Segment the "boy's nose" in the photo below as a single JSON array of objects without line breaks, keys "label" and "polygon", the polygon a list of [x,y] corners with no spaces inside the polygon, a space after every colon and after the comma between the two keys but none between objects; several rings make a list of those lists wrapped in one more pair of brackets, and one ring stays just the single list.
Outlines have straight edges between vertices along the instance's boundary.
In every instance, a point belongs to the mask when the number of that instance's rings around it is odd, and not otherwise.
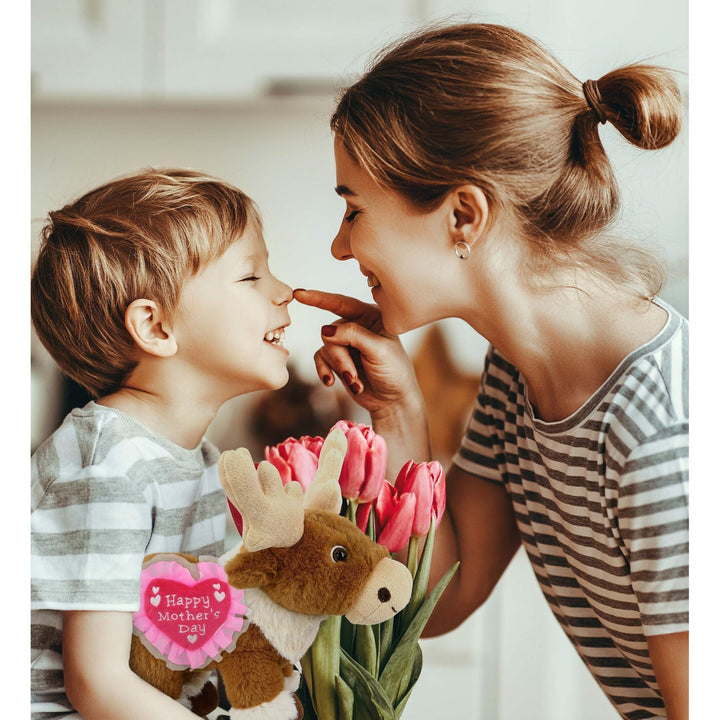
[{"label": "boy's nose", "polygon": [[290,302],[293,298],[293,291],[291,287],[283,282],[276,279],[277,290],[274,293],[274,302],[279,305],[286,304]]}]

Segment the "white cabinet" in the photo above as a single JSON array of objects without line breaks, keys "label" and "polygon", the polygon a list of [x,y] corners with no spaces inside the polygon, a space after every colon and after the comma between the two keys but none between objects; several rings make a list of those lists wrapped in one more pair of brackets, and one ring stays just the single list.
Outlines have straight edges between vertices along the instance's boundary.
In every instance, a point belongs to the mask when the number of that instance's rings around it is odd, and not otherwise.
[{"label": "white cabinet", "polygon": [[271,91],[283,93],[297,89],[333,93],[338,77],[361,71],[370,52],[403,30],[408,20],[408,3],[382,0],[366,0],[362,3],[326,0],[307,0],[301,3],[282,0],[185,0],[179,3],[166,3],[164,24],[167,31],[165,51],[165,92],[167,97],[190,95],[197,97],[229,98]]},{"label": "white cabinet", "polygon": [[303,92],[333,94],[339,79],[362,71],[371,55],[390,41],[433,17],[442,17],[457,11],[471,12],[480,3],[456,0],[312,0],[80,0],[32,0],[32,71],[34,100],[238,100],[270,92],[276,94]]},{"label": "white cabinet", "polygon": [[45,98],[140,98],[144,92],[145,34],[145,3],[141,0],[33,0],[31,7],[31,63],[33,96]]}]

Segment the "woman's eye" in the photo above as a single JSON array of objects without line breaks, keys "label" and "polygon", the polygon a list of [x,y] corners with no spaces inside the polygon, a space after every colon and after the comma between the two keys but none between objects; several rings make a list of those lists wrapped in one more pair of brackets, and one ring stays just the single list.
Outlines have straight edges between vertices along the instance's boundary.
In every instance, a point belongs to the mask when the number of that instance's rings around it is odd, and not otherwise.
[{"label": "woman's eye", "polygon": [[251,282],[259,280],[260,278],[256,276],[252,275],[248,276],[241,279],[240,282]]},{"label": "woman's eye", "polygon": [[345,562],[348,557],[348,552],[346,548],[342,546],[338,545],[333,547],[331,551],[331,556],[332,560],[336,563],[341,562]]},{"label": "woman's eye", "polygon": [[353,221],[355,217],[359,214],[359,210],[357,210],[350,212],[345,218],[345,222],[349,223]]}]

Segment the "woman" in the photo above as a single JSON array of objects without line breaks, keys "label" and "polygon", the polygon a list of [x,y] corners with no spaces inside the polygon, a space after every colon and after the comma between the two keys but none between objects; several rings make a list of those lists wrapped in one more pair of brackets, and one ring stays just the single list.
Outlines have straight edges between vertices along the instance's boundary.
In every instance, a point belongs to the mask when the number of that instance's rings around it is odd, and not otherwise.
[{"label": "woman", "polygon": [[452,630],[485,601],[522,541],[547,601],[585,663],[623,718],[686,718],[688,685],[687,456],[687,322],[657,297],[663,281],[663,267],[646,253],[606,234],[618,207],[618,190],[598,133],[598,123],[610,122],[629,141],[644,149],[662,148],[675,138],[680,128],[680,95],[669,73],[651,66],[629,66],[583,84],[533,41],[508,27],[473,24],[431,29],[390,48],[359,81],[345,91],[333,116],[338,191],[348,207],[331,249],[335,259],[355,259],[368,279],[376,305],[318,291],[295,291],[298,301],[336,313],[341,319],[322,329],[323,345],[314,358],[319,376],[329,387],[337,374],[389,444],[391,478],[406,459],[431,459],[425,410],[410,362],[396,336],[445,317],[460,317],[490,342],[481,385],[467,433],[447,475],[447,519],[439,526],[434,555],[434,580],[459,558],[461,567],[427,628],[430,635]]}]

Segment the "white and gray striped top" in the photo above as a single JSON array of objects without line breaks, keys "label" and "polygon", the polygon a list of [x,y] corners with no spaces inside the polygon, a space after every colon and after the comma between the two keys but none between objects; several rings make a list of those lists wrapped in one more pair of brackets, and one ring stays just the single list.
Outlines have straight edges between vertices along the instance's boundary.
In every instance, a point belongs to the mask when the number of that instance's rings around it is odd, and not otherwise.
[{"label": "white and gray striped top", "polygon": [[627,356],[603,385],[578,411],[563,421],[548,423],[535,418],[521,373],[490,347],[482,382],[467,433],[453,461],[460,468],[481,478],[504,484],[510,496],[523,543],[542,590],[554,614],[590,671],[622,716],[628,720],[667,717],[649,657],[646,637],[688,630],[688,323],[674,309],[657,301],[670,314],[664,329],[653,339]]},{"label": "white and gray striped top", "polygon": [[62,610],[135,611],[139,606],[140,571],[145,553],[178,552],[220,556],[224,550],[226,500],[217,475],[218,450],[205,439],[195,450],[185,449],[154,433],[123,412],[91,402],[83,408],[71,411],[60,427],[32,456],[31,575],[31,626],[32,633],[31,710],[33,720],[80,716],[73,712],[65,694],[62,671]]}]

